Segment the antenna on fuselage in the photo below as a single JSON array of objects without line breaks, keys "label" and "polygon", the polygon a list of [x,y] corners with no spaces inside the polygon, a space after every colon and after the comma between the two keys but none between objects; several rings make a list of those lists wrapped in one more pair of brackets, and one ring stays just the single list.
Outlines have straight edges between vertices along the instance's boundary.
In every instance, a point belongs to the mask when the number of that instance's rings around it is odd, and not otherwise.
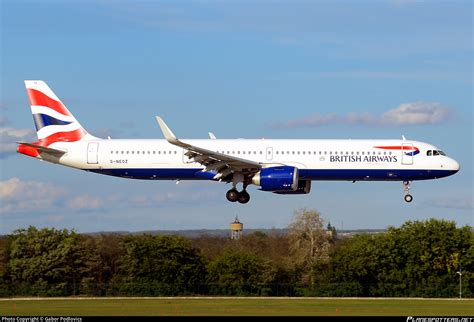
[{"label": "antenna on fuselage", "polygon": [[406,139],[404,135],[402,135],[402,140],[404,140],[405,142]]}]

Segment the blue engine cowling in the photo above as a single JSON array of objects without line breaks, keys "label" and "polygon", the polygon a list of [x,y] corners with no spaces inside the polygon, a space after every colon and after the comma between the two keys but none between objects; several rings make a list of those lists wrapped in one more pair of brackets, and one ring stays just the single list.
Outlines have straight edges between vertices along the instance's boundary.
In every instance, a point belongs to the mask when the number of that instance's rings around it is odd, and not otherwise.
[{"label": "blue engine cowling", "polygon": [[298,169],[294,167],[288,166],[280,166],[276,167],[265,168],[261,170],[253,177],[252,182],[256,185],[261,187],[260,190],[267,191],[277,192],[292,191],[296,191],[298,187]]},{"label": "blue engine cowling", "polygon": [[311,180],[299,180],[297,189],[294,191],[275,191],[272,193],[279,194],[306,194],[310,193],[311,189]]}]

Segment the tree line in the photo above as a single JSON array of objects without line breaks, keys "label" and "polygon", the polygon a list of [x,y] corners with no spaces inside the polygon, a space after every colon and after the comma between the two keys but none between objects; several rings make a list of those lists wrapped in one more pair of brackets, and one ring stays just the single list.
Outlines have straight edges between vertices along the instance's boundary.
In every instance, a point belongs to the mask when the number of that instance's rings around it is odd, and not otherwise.
[{"label": "tree line", "polygon": [[455,222],[443,220],[408,221],[398,228],[390,227],[385,233],[361,234],[348,238],[335,238],[334,234],[329,234],[319,213],[315,210],[301,209],[296,212],[287,234],[266,234],[258,231],[236,240],[222,237],[202,236],[190,239],[179,236],[128,235],[109,233],[94,235],[79,234],[73,230],[27,227],[0,238],[0,296],[162,296],[185,295],[346,296],[399,296],[454,297],[459,295],[459,271],[462,272],[462,292],[464,297],[472,297],[474,293],[474,235],[469,226],[457,228]]}]

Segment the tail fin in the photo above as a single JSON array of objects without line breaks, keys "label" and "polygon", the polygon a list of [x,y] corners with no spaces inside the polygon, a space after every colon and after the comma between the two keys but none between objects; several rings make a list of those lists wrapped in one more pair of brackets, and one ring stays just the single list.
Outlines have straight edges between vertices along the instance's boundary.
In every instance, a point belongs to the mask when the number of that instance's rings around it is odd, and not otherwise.
[{"label": "tail fin", "polygon": [[38,144],[46,147],[55,142],[74,142],[89,137],[93,138],[87,132],[79,123],[43,80],[26,80],[25,83],[37,132],[38,140]]}]

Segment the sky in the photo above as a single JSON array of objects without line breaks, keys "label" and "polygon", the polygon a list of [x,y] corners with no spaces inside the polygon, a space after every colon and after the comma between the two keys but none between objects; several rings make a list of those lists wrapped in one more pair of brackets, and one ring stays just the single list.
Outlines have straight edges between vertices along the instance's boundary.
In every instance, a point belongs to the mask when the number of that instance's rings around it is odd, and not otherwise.
[{"label": "sky", "polygon": [[[474,225],[473,157],[473,5],[471,1],[194,1],[43,1],[3,0],[0,4],[1,53],[0,70],[0,235],[30,226],[74,229],[79,232],[196,229],[226,229],[237,215],[245,228],[284,228],[292,221],[294,211],[302,208],[315,209],[337,229],[381,229],[402,224],[406,221],[435,218],[455,221],[458,226]],[[398,182],[313,182],[310,195],[284,196],[260,191],[250,186],[251,201],[245,205],[228,202],[224,196],[229,186],[222,183],[194,181],[185,182],[129,180],[89,173],[40,161],[15,153],[15,141],[34,141],[36,136],[23,81],[27,79],[43,79],[86,129],[95,136],[118,138],[163,138],[154,117],[160,114],[179,138],[200,139],[212,130],[218,138],[382,139],[406,137],[435,145],[462,164],[460,172],[444,179],[414,182],[411,191],[415,201],[407,205],[403,200],[402,184]]]}]

